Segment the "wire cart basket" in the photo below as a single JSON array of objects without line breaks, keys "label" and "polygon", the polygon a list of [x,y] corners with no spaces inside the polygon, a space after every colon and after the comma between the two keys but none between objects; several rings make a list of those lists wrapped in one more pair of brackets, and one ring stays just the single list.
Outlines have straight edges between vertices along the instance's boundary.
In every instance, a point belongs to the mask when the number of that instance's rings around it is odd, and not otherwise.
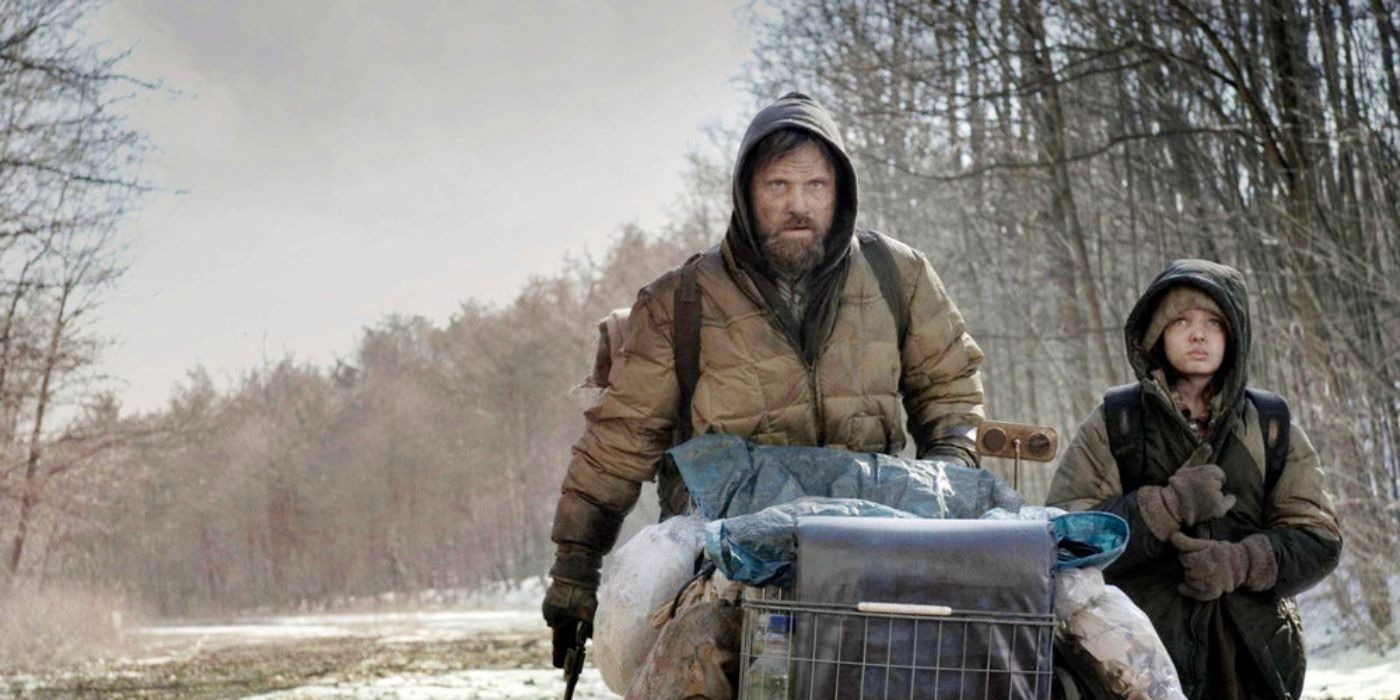
[{"label": "wire cart basket", "polygon": [[[1048,697],[1052,672],[1053,615],[965,612],[937,606],[871,603],[852,605],[820,604],[771,600],[746,600],[744,606],[740,699],[755,700],[773,698],[900,698],[942,698],[1015,699]],[[792,631],[781,645],[774,645],[769,628],[774,616],[790,621]]]},{"label": "wire cart basket", "polygon": [[[1000,582],[986,577],[1007,578],[1004,567],[985,576],[976,572],[979,557],[950,561],[960,574],[933,573],[931,586],[885,587],[892,576],[880,567],[911,567],[876,555],[872,563],[838,562],[822,572],[822,583],[804,582],[799,570],[798,595],[831,589],[852,602],[827,602],[833,595],[821,593],[823,600],[803,599],[776,588],[749,589],[743,601],[739,699],[744,700],[966,699],[991,700],[1039,700],[1051,697],[1054,630],[1053,606],[1047,603],[1026,607],[994,590]],[[918,602],[878,602],[882,592],[908,592],[917,588],[955,603],[956,607]],[[1053,594],[1053,580],[1037,576],[1034,593],[1040,603]],[[831,580],[845,577],[858,584],[830,586]],[[857,547],[892,537],[861,540],[857,532]],[[1035,570],[1049,566],[1043,560],[1027,565]],[[957,583],[936,580],[949,576],[961,577]],[[923,576],[903,580],[923,584]],[[941,540],[920,536],[922,543]],[[798,566],[803,565],[800,544]]]}]

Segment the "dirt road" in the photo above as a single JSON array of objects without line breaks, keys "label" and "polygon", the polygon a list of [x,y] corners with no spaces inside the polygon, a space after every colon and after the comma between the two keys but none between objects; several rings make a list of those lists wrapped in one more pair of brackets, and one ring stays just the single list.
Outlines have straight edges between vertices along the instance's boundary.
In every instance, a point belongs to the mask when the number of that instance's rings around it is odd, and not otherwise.
[{"label": "dirt road", "polygon": [[[142,628],[132,634],[132,656],[46,672],[40,675],[13,675],[0,680],[0,698],[257,698],[261,700],[407,698],[560,698],[564,688],[561,672],[549,667],[549,634],[534,612],[436,612],[362,615],[296,616],[254,621]],[[615,699],[590,667],[574,696],[582,700]]]},{"label": "dirt road", "polygon": [[[549,666],[549,634],[534,609],[303,615],[158,626],[133,630],[128,636],[128,654],[105,661],[51,669],[42,673],[0,675],[0,698],[109,698],[307,700],[467,699],[477,700],[562,698],[562,674]],[[1320,643],[1311,648],[1306,698],[1400,698],[1400,655],[1369,652],[1336,643]],[[581,700],[618,700],[605,687],[596,670],[588,668],[575,696]]]}]

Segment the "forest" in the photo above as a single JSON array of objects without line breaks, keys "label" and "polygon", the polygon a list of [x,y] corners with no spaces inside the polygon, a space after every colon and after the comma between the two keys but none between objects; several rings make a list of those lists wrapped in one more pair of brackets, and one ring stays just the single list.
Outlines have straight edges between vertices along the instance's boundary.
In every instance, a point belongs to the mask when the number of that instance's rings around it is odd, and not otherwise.
[{"label": "forest", "polygon": [[[1400,510],[1400,125],[1400,12],[1383,0],[1147,0],[1123,4],[1091,0],[797,0],[747,10],[755,45],[742,81],[755,107],[793,88],[814,95],[836,116],[859,171],[862,226],[879,229],[926,252],[984,348],[988,416],[1052,426],[1067,438],[1108,387],[1130,380],[1120,328],[1151,276],[1170,258],[1203,257],[1238,267],[1251,289],[1254,332],[1251,383],[1283,394],[1320,452],[1347,539],[1342,567],[1323,584],[1358,640],[1389,643]],[[0,0],[0,576],[9,592],[71,586],[103,591],[167,617],[314,605],[348,596],[458,588],[541,576],[553,557],[548,535],[559,484],[592,391],[581,386],[593,363],[599,317],[631,304],[640,286],[721,238],[729,218],[729,163],[742,124],[716,129],[713,148],[694,153],[669,224],[650,231],[623,225],[607,250],[565,255],[554,273],[534,278],[507,304],[465,300],[448,322],[393,315],[374,325],[333,366],[275,357],[223,388],[196,366],[161,410],[132,413],[102,380],[101,349],[90,320],[122,270],[117,225],[151,187],[140,175],[145,139],[121,120],[119,102],[154,85],[123,74],[120,56],[103,56],[74,38],[72,28],[91,3]],[[1022,485],[1032,500],[1043,496],[1050,467],[1036,467]]]}]

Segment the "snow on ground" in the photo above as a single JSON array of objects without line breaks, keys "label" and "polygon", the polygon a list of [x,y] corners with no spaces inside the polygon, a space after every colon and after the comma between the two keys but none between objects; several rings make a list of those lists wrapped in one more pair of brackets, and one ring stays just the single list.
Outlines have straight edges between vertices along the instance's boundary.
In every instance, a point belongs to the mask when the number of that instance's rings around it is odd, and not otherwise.
[{"label": "snow on ground", "polygon": [[[1355,642],[1356,633],[1349,634],[1343,629],[1346,622],[1343,615],[1337,610],[1334,599],[1318,587],[1299,597],[1298,602],[1308,651],[1307,668],[1303,697],[1316,699],[1341,698],[1400,700],[1400,643],[1380,652],[1368,650]],[[1400,576],[1390,583],[1393,606],[1400,609]],[[1391,630],[1391,639],[1400,638],[1400,624]]]},{"label": "snow on ground", "polygon": [[1400,648],[1392,648],[1384,655],[1353,648],[1336,651],[1323,658],[1310,658],[1304,692],[1304,698],[1383,698],[1388,699],[1400,698]]},{"label": "snow on ground", "polygon": [[373,637],[386,641],[404,641],[465,639],[482,630],[518,629],[532,625],[539,616],[538,612],[522,610],[491,610],[487,611],[443,611],[286,616],[257,620],[242,621],[235,624],[182,624],[139,628],[133,633],[147,637],[198,637],[211,644],[237,644],[267,640],[345,637]]},{"label": "snow on ground", "polygon": [[[129,631],[129,638],[139,642],[140,653],[104,668],[67,672],[51,677],[0,679],[0,695],[65,697],[68,690],[97,687],[100,697],[184,697],[193,689],[216,687],[222,689],[199,697],[247,697],[259,700],[364,700],[462,698],[486,700],[561,698],[565,686],[561,671],[548,667],[549,634],[536,608],[544,587],[535,580],[527,585],[483,593],[442,592],[433,601],[411,600],[378,601],[400,606],[422,604],[430,610],[368,613],[335,612],[298,615],[266,615],[202,623],[165,624]],[[1400,699],[1400,645],[1380,654],[1359,649],[1342,630],[1345,620],[1318,594],[1301,601],[1310,654],[1304,699]],[[594,668],[588,667],[574,695],[581,700],[616,700]]]},{"label": "snow on ground", "polygon": [[[522,669],[518,670],[467,670],[435,675],[404,675],[353,686],[333,685],[310,685],[295,689],[250,697],[246,700],[423,700],[472,698],[477,700],[554,699],[562,697],[565,687],[561,671],[554,669],[543,670]],[[573,697],[579,700],[613,700],[618,697],[607,689],[596,669],[585,669]]]},{"label": "snow on ground", "polygon": [[[524,597],[533,598],[529,609],[317,614],[250,619],[226,624],[191,624],[152,626],[133,631],[158,646],[195,643],[206,649],[323,638],[360,637],[385,646],[404,646],[418,642],[463,640],[515,632],[548,636],[534,602],[544,595],[539,585],[526,585]],[[257,700],[386,700],[392,698],[419,700],[470,698],[479,700],[549,698],[562,697],[565,686],[562,671],[550,668],[498,669],[461,669],[430,661],[416,663],[413,670],[382,678],[347,680],[334,675],[290,689],[248,696]],[[619,697],[608,690],[595,667],[585,669],[573,696],[581,700],[615,700]],[[477,596],[473,602],[483,606],[520,605],[521,594],[513,592],[502,596]],[[153,657],[153,663],[164,663],[170,656]]]}]

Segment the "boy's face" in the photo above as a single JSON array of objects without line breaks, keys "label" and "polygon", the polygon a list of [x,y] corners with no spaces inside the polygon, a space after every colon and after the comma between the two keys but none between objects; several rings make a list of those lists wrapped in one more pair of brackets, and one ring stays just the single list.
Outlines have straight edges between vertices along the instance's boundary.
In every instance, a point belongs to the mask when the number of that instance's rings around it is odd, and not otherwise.
[{"label": "boy's face", "polygon": [[1177,372],[1188,377],[1210,377],[1221,367],[1227,340],[1226,324],[1223,318],[1211,311],[1193,308],[1186,310],[1168,322],[1163,333],[1164,350],[1168,361]]}]

